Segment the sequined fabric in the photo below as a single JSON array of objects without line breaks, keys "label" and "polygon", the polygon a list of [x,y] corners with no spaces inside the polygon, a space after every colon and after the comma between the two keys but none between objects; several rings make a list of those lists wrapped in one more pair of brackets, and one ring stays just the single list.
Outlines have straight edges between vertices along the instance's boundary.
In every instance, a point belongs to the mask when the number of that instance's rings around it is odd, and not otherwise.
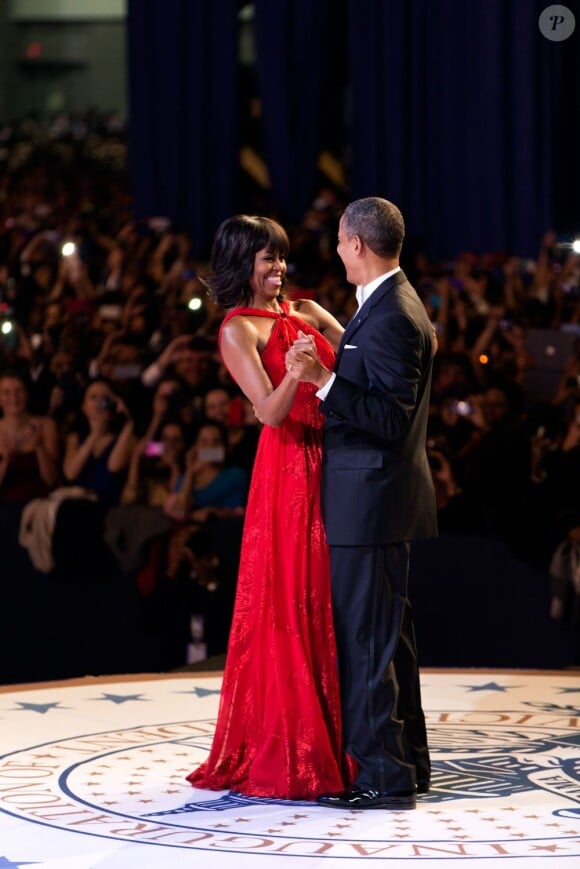
[{"label": "sequined fabric", "polygon": [[[323,420],[313,384],[300,384],[290,414],[279,427],[262,427],[248,499],[236,598],[216,730],[209,758],[187,778],[196,788],[229,789],[246,795],[292,799],[313,799],[325,791],[341,790],[353,781],[354,765],[342,752],[338,676],[331,607],[329,563],[320,509],[321,448]],[[276,321],[261,359],[275,387],[285,375],[285,353],[300,331],[314,335],[320,358],[327,367],[333,367],[333,347],[318,333],[292,314],[287,303],[283,303],[284,315],[253,309],[238,309],[227,316],[245,315],[273,317]]]}]

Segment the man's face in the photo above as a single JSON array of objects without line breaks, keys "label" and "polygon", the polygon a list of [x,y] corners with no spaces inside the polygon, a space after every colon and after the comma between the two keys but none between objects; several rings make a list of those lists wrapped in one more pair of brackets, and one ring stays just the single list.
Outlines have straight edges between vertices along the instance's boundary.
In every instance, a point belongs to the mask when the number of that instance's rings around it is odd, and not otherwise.
[{"label": "man's face", "polygon": [[229,394],[224,390],[216,389],[208,392],[205,397],[205,414],[208,419],[216,419],[227,424],[229,419],[230,401]]},{"label": "man's face", "polygon": [[509,410],[509,403],[504,393],[500,390],[492,388],[485,393],[484,408],[484,412],[487,422],[491,424],[495,424],[501,421],[507,414]]},{"label": "man's face", "polygon": [[196,385],[204,381],[208,374],[210,361],[208,353],[188,349],[181,354],[179,359],[175,365],[175,370],[181,378],[191,385]]},{"label": "man's face", "polygon": [[354,255],[354,249],[356,236],[349,237],[345,229],[344,222],[344,218],[341,218],[339,225],[338,236],[337,252],[343,263],[346,271],[346,278],[350,283],[357,284],[355,268],[356,261]]}]

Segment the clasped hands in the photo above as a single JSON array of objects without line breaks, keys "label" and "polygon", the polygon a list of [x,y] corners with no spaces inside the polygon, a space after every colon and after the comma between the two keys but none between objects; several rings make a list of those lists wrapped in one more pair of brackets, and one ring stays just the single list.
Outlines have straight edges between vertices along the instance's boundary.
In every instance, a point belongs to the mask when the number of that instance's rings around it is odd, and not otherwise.
[{"label": "clasped hands", "polygon": [[286,354],[285,360],[287,373],[295,380],[314,383],[320,388],[328,378],[329,372],[320,362],[313,337],[300,331],[297,338]]}]

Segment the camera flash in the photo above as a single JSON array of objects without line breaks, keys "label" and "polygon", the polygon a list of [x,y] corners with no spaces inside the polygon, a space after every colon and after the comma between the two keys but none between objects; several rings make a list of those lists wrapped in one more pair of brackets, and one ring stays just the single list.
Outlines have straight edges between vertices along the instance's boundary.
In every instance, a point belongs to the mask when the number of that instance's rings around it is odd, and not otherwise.
[{"label": "camera flash", "polygon": [[63,256],[68,257],[74,254],[76,250],[76,245],[72,242],[65,242],[62,247],[61,252]]},{"label": "camera flash", "polygon": [[580,254],[580,239],[575,239],[572,244],[572,249],[574,253],[579,254]]},{"label": "camera flash", "polygon": [[198,297],[194,297],[189,300],[188,306],[189,310],[193,311],[197,311],[201,309],[202,305],[202,300]]}]

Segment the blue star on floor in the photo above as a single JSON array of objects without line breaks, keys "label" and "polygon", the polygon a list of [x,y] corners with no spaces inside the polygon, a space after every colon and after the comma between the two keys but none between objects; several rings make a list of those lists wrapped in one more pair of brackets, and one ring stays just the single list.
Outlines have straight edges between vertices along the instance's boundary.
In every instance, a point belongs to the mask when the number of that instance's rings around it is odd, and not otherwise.
[{"label": "blue star on floor", "polygon": [[563,694],[570,693],[576,693],[580,692],[580,684],[576,687],[571,688],[559,687],[557,688],[558,692]]},{"label": "blue star on floor", "polygon": [[[68,707],[61,707],[60,702],[40,704],[41,703],[33,703],[17,702],[20,709],[10,710],[11,711],[32,711],[40,713],[38,714],[43,714],[52,709],[65,709]],[[1,862],[0,867],[2,867]]]},{"label": "blue star on floor", "polygon": [[10,866],[13,869],[18,869],[18,867],[29,865],[40,865],[36,863],[17,861],[19,862],[13,862],[9,860],[4,856],[0,856],[0,869],[9,869]]},{"label": "blue star on floor", "polygon": [[488,691],[505,692],[517,688],[524,687],[522,686],[502,686],[495,682],[490,682],[480,685],[464,685],[460,686],[466,689],[471,692],[480,691]]},{"label": "blue star on floor", "polygon": [[144,702],[151,702],[148,700],[144,700],[142,694],[126,695],[120,695],[104,693],[101,697],[91,699],[98,701],[109,701],[117,704],[121,704],[129,701]]},{"label": "blue star on floor", "polygon": [[185,694],[192,694],[199,698],[203,698],[210,695],[218,695],[221,693],[221,689],[207,689],[196,687],[189,691],[180,691],[174,693]]}]

